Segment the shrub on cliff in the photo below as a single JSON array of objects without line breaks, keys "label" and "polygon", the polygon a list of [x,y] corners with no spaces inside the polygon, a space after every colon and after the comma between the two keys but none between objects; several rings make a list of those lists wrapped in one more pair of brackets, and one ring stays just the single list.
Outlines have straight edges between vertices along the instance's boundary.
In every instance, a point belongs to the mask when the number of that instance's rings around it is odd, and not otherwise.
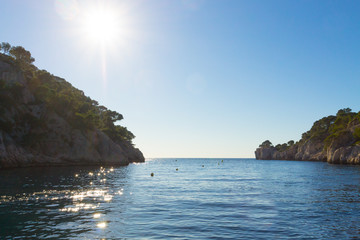
[{"label": "shrub on cliff", "polygon": [[283,144],[277,144],[275,147],[277,150],[281,152],[286,150],[287,148],[288,150],[289,145],[285,143]]},{"label": "shrub on cliff", "polygon": [[273,144],[268,140],[264,141],[261,145],[260,143],[259,147],[263,147],[268,148],[273,147]]},{"label": "shrub on cliff", "polygon": [[351,134],[350,129],[351,123],[353,123],[357,124],[358,122],[357,117],[357,113],[352,112],[350,108],[346,108],[338,111],[335,120],[331,125],[328,130],[328,136],[324,139],[325,147],[325,148],[329,147],[332,143],[336,143],[336,145],[341,145],[345,146],[351,144],[353,144],[354,140],[353,134]]},{"label": "shrub on cliff", "polygon": [[15,59],[17,61],[24,64],[32,64],[35,60],[31,55],[31,53],[20,46],[16,46],[16,47],[11,48],[9,52],[11,56],[13,56]]},{"label": "shrub on cliff", "polygon": [[11,50],[11,46],[10,44],[6,42],[2,42],[0,45],[1,46],[0,50],[3,51],[4,55],[5,54],[9,53],[10,48]]},{"label": "shrub on cliff", "polygon": [[303,133],[301,141],[304,142],[311,139],[317,141],[321,141],[325,139],[329,134],[329,130],[336,118],[337,117],[330,115],[332,116],[325,117],[315,122],[310,130],[304,133]]},{"label": "shrub on cliff", "polygon": [[354,131],[353,135],[355,139],[357,145],[360,145],[360,127],[358,127],[354,129]]}]

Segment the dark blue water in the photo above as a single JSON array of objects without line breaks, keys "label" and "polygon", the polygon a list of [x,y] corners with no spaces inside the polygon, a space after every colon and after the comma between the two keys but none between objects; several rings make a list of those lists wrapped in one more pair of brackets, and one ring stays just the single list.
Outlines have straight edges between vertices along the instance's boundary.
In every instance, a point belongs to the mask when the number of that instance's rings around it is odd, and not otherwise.
[{"label": "dark blue water", "polygon": [[142,164],[133,164],[126,167],[114,168],[78,168],[40,168],[5,170],[0,171],[0,239],[22,239],[27,238],[50,239],[284,239],[349,239],[360,238],[360,167],[333,165],[325,163],[286,161],[264,161],[248,159],[154,159]]}]

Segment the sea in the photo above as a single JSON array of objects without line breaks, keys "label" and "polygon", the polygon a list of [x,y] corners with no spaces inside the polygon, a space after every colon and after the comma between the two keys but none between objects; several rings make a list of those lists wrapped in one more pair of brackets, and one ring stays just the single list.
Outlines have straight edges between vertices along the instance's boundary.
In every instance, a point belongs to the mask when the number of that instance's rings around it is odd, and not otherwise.
[{"label": "sea", "polygon": [[67,167],[23,168],[0,171],[0,239],[238,239],[360,239],[360,166],[334,165],[322,162],[285,161],[244,159],[204,159],[158,158],[122,167],[103,166],[93,167]]}]

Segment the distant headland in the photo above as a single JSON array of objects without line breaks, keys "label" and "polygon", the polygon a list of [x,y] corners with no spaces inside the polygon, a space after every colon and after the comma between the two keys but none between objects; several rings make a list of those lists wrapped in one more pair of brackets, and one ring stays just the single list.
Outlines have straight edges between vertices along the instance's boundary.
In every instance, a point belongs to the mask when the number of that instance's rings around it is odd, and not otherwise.
[{"label": "distant headland", "polygon": [[330,163],[341,164],[360,164],[360,112],[356,113],[348,108],[338,110],[336,116],[332,116],[325,117],[315,122],[310,130],[302,134],[302,138],[296,143],[292,140],[287,143],[279,144],[275,146],[268,140],[264,141],[255,152],[256,159],[271,160],[291,160],[314,161],[326,161]]},{"label": "distant headland", "polygon": [[0,46],[0,102],[0,168],[38,166],[102,165],[126,165],[132,162],[144,162],[144,157],[140,150],[133,146],[132,140],[135,136],[125,127],[115,124],[124,118],[121,114],[108,109],[89,97],[84,95],[83,91],[77,89],[64,79],[55,76],[44,70],[40,70],[32,64],[35,60],[27,50],[20,46],[13,47],[8,43],[2,42]]}]

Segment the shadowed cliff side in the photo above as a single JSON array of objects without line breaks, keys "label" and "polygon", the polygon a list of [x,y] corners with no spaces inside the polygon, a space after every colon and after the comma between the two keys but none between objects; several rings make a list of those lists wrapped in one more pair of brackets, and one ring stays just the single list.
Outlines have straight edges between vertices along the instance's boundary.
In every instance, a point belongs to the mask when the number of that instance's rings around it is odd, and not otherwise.
[{"label": "shadowed cliff side", "polygon": [[140,150],[133,147],[132,140],[135,136],[124,127],[116,124],[123,118],[121,114],[110,110],[91,99],[62,78],[56,77],[45,71],[37,69],[32,63],[34,60],[29,52],[22,48],[17,52],[7,51],[11,54],[0,54],[0,168],[36,166],[71,165],[126,165],[132,162],[144,162],[144,157]]},{"label": "shadowed cliff side", "polygon": [[290,160],[313,161],[326,161],[330,163],[343,164],[360,164],[360,112],[356,113],[351,111],[351,109],[347,108],[339,110],[336,116],[331,116],[325,117],[315,122],[310,130],[302,135],[302,139],[294,144],[294,141],[290,141],[286,144],[279,144],[275,146],[268,140],[264,141],[255,152],[256,159],[271,160]]}]

